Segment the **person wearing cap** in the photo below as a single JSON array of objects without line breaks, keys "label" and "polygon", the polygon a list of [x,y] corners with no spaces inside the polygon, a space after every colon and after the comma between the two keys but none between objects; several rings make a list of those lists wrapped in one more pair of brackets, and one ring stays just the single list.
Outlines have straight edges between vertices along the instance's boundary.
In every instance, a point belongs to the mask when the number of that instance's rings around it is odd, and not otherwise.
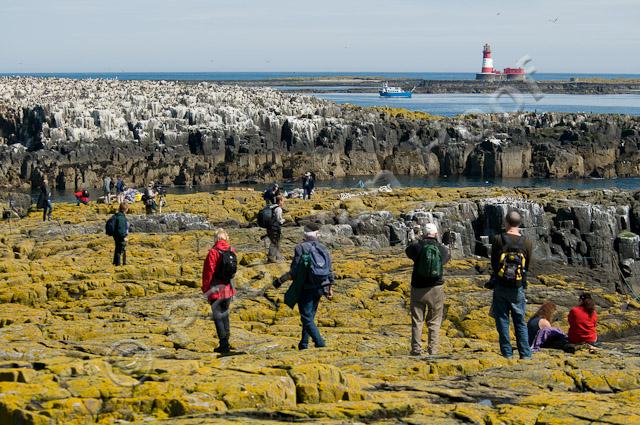
[{"label": "person wearing cap", "polygon": [[[426,317],[428,329],[428,346],[427,351],[429,355],[437,355],[439,348],[439,335],[443,316],[445,295],[443,285],[442,267],[449,261],[449,251],[443,244],[438,241],[438,230],[436,224],[428,223],[425,227],[422,239],[409,244],[405,251],[407,257],[414,261],[411,283],[410,310],[412,323],[411,342],[411,355],[422,355],[422,348],[421,344],[423,325]],[[425,263],[435,264],[438,269],[432,273],[424,273]],[[434,250],[429,247],[438,248]]]},{"label": "person wearing cap", "polygon": [[282,257],[280,253],[281,228],[285,221],[283,215],[284,196],[280,193],[276,198],[276,204],[272,206],[272,218],[269,226],[267,229],[267,236],[269,240],[268,256],[268,262],[274,263],[282,260]]},{"label": "person wearing cap", "polygon": [[142,199],[145,205],[145,210],[147,215],[151,215],[156,209],[156,204],[155,200],[156,196],[156,193],[154,189],[154,182],[149,182],[144,192]]},{"label": "person wearing cap", "polygon": [[[333,296],[333,285],[335,280],[331,256],[326,246],[319,242],[319,225],[315,223],[304,226],[304,240],[295,247],[294,256],[289,271],[272,282],[277,289],[287,280],[293,279],[292,287],[296,284],[295,299],[291,301],[287,296],[293,288],[290,287],[285,296],[285,302],[292,308],[297,303],[300,315],[302,328],[301,340],[298,345],[299,350],[308,349],[309,339],[313,341],[316,348],[321,348],[327,346],[315,323],[315,318],[321,297],[325,296],[330,300]],[[309,260],[309,264],[305,264],[305,259]]]},{"label": "person wearing cap", "polygon": [[274,183],[271,188],[266,189],[264,193],[263,194],[263,198],[265,201],[267,206],[273,205],[277,203],[277,197],[281,194],[279,186],[277,183]]},{"label": "person wearing cap", "polygon": [[303,195],[303,200],[306,199],[311,199],[311,195],[314,189],[315,185],[315,179],[312,173],[311,172],[307,172],[304,176],[302,181]]}]

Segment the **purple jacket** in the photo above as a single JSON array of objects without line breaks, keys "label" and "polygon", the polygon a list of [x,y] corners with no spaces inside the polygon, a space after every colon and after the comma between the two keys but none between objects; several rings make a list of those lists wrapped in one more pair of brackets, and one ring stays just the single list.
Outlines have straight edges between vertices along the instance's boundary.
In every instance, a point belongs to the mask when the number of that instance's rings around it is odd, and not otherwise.
[{"label": "purple jacket", "polygon": [[543,346],[545,342],[551,338],[561,336],[567,339],[567,335],[560,329],[555,327],[547,328],[540,329],[537,333],[531,348],[532,352],[538,352]]}]

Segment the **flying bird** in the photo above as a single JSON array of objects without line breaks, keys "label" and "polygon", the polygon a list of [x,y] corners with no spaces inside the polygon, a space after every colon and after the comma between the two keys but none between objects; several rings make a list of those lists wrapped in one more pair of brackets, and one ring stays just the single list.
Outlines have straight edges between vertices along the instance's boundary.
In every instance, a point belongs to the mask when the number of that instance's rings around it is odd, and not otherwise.
[{"label": "flying bird", "polygon": [[559,20],[560,19],[556,17],[555,19],[549,19],[549,22],[554,23],[554,24],[558,22]]}]

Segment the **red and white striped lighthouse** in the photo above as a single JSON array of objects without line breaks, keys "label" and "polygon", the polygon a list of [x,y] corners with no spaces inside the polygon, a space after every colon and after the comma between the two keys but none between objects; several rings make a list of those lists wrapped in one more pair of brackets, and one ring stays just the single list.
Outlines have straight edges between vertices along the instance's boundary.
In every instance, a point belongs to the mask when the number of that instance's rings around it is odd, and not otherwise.
[{"label": "red and white striped lighthouse", "polygon": [[493,65],[493,60],[491,54],[491,48],[489,44],[484,44],[483,56],[482,73],[492,73],[494,72]]}]

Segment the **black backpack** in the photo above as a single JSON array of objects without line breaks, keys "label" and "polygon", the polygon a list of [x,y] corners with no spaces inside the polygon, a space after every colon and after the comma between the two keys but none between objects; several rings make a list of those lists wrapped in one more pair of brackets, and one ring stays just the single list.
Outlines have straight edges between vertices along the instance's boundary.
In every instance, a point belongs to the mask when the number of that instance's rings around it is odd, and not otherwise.
[{"label": "black backpack", "polygon": [[228,250],[224,250],[216,249],[220,255],[220,260],[218,264],[214,273],[214,278],[218,280],[223,282],[227,282],[231,280],[235,275],[237,271],[237,257],[235,253],[229,248]]},{"label": "black backpack", "polygon": [[507,286],[512,286],[519,287],[523,285],[526,277],[526,260],[524,248],[524,244],[526,239],[524,236],[520,236],[515,243],[510,242],[510,238],[507,238],[505,234],[501,235],[503,247],[500,256],[498,269],[496,273],[500,281]]},{"label": "black backpack", "polygon": [[257,219],[258,225],[262,228],[269,229],[272,225],[275,214],[274,213],[274,206],[267,206],[258,212]]},{"label": "black backpack", "polygon": [[116,223],[117,219],[115,214],[109,218],[106,222],[105,227],[105,233],[109,236],[115,236],[116,232]]}]

